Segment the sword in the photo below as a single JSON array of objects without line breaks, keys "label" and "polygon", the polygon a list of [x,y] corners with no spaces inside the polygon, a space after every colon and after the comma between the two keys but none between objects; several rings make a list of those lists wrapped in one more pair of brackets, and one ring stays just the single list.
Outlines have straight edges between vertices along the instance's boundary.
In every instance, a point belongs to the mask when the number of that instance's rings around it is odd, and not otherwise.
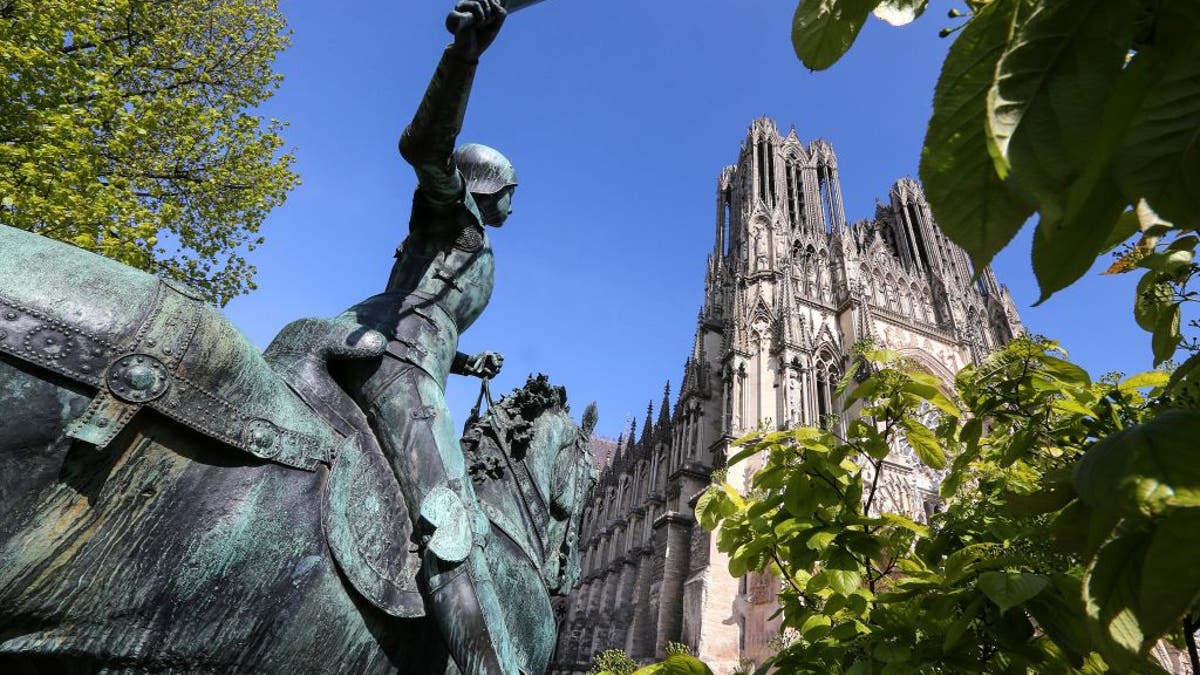
[{"label": "sword", "polygon": [[[447,19],[446,25],[448,30],[454,35],[473,24],[475,20],[473,15],[466,13],[452,12]],[[511,13],[538,3],[543,0],[504,0],[503,4],[507,12]]]}]

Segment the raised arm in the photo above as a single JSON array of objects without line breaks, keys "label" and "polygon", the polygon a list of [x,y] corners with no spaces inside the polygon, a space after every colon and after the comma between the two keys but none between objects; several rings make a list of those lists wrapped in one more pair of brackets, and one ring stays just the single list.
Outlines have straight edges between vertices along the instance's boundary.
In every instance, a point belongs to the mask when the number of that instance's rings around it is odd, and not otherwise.
[{"label": "raised arm", "polygon": [[[449,206],[462,199],[464,187],[462,179],[453,163],[452,155],[457,137],[461,129],[473,79],[480,55],[488,48],[497,35],[506,15],[500,0],[464,0],[458,3],[447,19],[447,26],[458,26],[454,41],[444,52],[414,118],[404,131],[399,142],[400,153],[415,169],[421,191],[433,207]],[[460,21],[465,16],[472,16],[474,21]]]}]

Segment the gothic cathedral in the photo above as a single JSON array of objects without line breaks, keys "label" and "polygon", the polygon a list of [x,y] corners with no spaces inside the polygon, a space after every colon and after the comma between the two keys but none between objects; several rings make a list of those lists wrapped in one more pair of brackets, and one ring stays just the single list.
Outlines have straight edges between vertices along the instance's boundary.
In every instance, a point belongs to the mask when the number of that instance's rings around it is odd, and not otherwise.
[{"label": "gothic cathedral", "polygon": [[[773,121],[763,118],[752,123],[736,164],[723,170],[718,178],[714,246],[707,262],[704,303],[675,403],[666,391],[656,419],[649,409],[639,434],[636,425],[608,456],[583,522],[580,543],[584,574],[562,617],[554,672],[586,673],[595,653],[617,647],[643,662],[664,656],[667,643],[682,642],[722,675],[769,656],[777,633],[775,579],[760,573],[732,579],[712,536],[695,523],[692,511],[714,468],[723,466],[731,440],[755,429],[844,423],[835,389],[855,344],[865,339],[903,354],[945,380],[1023,331],[1014,304],[989,267],[977,276],[968,255],[937,228],[919,183],[906,177],[892,185],[887,204],[877,204],[874,219],[847,224],[844,215],[836,156],[827,141],[801,142],[793,131],[782,137]],[[907,448],[897,448],[887,462],[884,507],[923,520],[935,506],[938,477],[917,463]],[[732,467],[726,480],[741,488],[756,468],[752,459]]]}]

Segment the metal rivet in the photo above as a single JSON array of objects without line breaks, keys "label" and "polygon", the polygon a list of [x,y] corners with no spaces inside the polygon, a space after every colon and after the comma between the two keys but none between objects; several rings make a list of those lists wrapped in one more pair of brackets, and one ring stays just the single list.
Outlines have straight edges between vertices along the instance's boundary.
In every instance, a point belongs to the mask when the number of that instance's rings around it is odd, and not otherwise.
[{"label": "metal rivet", "polygon": [[168,355],[172,354],[172,349],[169,347],[164,347],[163,350],[164,354]]},{"label": "metal rivet", "polygon": [[85,372],[89,372],[91,370],[91,366],[86,364],[80,365],[80,369]]},{"label": "metal rivet", "polygon": [[13,312],[8,312],[5,314],[5,318],[9,320],[14,320],[17,318],[17,314]]},{"label": "metal rivet", "polygon": [[109,420],[105,418],[100,418],[96,423],[97,426],[101,428],[107,427],[109,423]]},{"label": "metal rivet", "polygon": [[156,345],[156,341],[154,340],[147,340],[146,344],[147,344],[148,347],[152,347]]}]

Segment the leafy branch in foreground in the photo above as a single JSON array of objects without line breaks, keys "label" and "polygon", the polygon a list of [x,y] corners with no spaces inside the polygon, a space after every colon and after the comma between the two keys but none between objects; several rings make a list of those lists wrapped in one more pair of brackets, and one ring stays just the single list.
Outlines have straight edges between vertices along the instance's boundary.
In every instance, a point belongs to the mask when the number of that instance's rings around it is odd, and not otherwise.
[{"label": "leafy branch in foreground", "polygon": [[[980,270],[1009,242],[1032,213],[1040,216],[1033,243],[1033,264],[1044,300],[1085,274],[1095,257],[1135,234],[1139,221],[1126,215],[1142,202],[1175,228],[1192,231],[1200,222],[1200,43],[1193,38],[1200,29],[1200,5],[1191,0],[967,0],[964,23],[942,34],[955,34],[936,89],[919,172],[936,220],[949,237],[967,250]],[[829,68],[849,49],[870,14],[900,26],[922,16],[929,0],[800,0],[793,19],[792,42],[801,61],[812,69]],[[965,14],[951,9],[951,18]]]},{"label": "leafy branch in foreground", "polygon": [[[1169,376],[1159,371],[1093,382],[1084,370],[1064,359],[1054,342],[1022,337],[982,362],[958,373],[952,397],[929,376],[886,350],[867,351],[875,370],[846,395],[848,409],[860,409],[844,438],[811,427],[743,438],[730,463],[760,454],[765,460],[745,495],[728,485],[715,485],[698,500],[697,515],[704,527],[719,528],[717,548],[729,554],[731,575],[766,569],[783,581],[779,596],[784,626],[798,636],[766,665],[784,672],[841,673],[943,672],[948,673],[1161,671],[1147,652],[1161,636],[1183,645],[1188,623],[1195,624],[1200,578],[1192,564],[1200,549],[1190,444],[1200,413],[1181,410],[1158,414],[1174,404],[1164,396]],[[890,459],[909,450],[928,467],[944,470],[941,493],[945,509],[925,523],[880,497],[878,476],[897,469]]]}]

